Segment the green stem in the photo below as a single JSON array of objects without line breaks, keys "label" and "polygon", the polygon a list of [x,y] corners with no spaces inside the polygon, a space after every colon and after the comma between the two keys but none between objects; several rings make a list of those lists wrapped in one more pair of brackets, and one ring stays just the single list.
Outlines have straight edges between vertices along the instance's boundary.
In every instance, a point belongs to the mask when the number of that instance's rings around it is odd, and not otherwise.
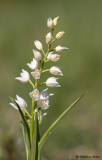
[{"label": "green stem", "polygon": [[52,44],[48,45],[48,51],[47,49],[46,59],[44,60],[46,60],[49,53],[50,51],[51,45]]},{"label": "green stem", "polygon": [[47,70],[43,70],[42,73],[50,71],[50,69],[45,69]]},{"label": "green stem", "polygon": [[50,61],[50,59],[46,60],[45,59],[45,63]]},{"label": "green stem", "polygon": [[23,109],[24,111],[31,120],[31,115],[29,113],[26,109],[26,108]]},{"label": "green stem", "polygon": [[29,79],[28,81],[32,86],[34,90],[34,85],[32,81]]},{"label": "green stem", "polygon": [[42,83],[38,86],[41,86],[47,83],[45,82]]},{"label": "green stem", "polygon": [[43,49],[43,47],[41,50],[45,58],[46,55]]},{"label": "green stem", "polygon": [[39,79],[37,79],[35,83],[35,85],[34,89],[36,89],[38,84]]},{"label": "green stem", "polygon": [[55,38],[50,42],[52,43],[57,39]]},{"label": "green stem", "polygon": [[54,29],[55,28],[51,29],[52,39],[53,37]]},{"label": "green stem", "polygon": [[40,149],[38,151],[38,160],[41,160],[41,156]]},{"label": "green stem", "polygon": [[32,99],[32,109],[31,118],[30,131],[30,139],[32,145],[33,132],[34,126],[34,99]]}]

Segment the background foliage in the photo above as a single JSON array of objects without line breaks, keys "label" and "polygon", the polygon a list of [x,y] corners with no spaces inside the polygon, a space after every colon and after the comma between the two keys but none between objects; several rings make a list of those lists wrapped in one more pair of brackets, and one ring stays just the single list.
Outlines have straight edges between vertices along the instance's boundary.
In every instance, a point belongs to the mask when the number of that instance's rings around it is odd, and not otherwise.
[{"label": "background foliage", "polygon": [[[54,45],[61,44],[69,47],[70,49],[61,53],[61,60],[55,65],[61,66],[64,74],[60,79],[61,88],[50,89],[51,92],[56,94],[50,101],[51,106],[48,110],[48,114],[44,119],[40,129],[42,134],[49,126],[68,105],[70,104],[85,91],[87,90],[87,94],[73,110],[63,120],[51,136],[44,146],[42,153],[44,160],[50,159],[59,160],[68,160],[68,157],[74,158],[77,155],[101,155],[102,147],[102,71],[102,17],[101,19],[102,11],[102,0],[63,0],[50,1],[46,0],[42,1],[41,0],[21,1],[5,0],[4,2],[0,1],[0,74],[0,145],[0,156],[1,160],[12,160],[25,159],[25,151],[23,142],[19,116],[18,112],[9,106],[9,96],[14,96],[18,94],[26,99],[30,111],[31,102],[28,93],[33,89],[27,84],[22,84],[13,79],[18,76],[22,68],[26,69],[30,71],[26,65],[26,63],[31,61],[33,55],[32,50],[34,48],[33,41],[37,39],[43,43],[46,49],[45,40],[45,34],[49,31],[45,24],[49,16],[53,18],[57,16],[61,16],[55,31],[56,32],[64,30],[66,33],[63,39],[59,40],[60,41]],[[46,74],[43,78],[44,80],[51,75]],[[51,63],[49,67],[53,65],[55,63]]]}]

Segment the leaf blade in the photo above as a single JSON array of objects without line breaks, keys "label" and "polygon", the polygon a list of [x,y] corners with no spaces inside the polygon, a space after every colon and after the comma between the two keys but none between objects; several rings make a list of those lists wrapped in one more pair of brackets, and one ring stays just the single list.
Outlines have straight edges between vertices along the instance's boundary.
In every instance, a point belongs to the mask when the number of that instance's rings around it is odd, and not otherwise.
[{"label": "leaf blade", "polygon": [[70,111],[79,100],[83,97],[85,93],[83,93],[80,97],[73,102],[62,114],[56,119],[58,120],[55,120],[55,121],[48,129],[42,137],[39,143],[39,150],[41,150],[42,145],[43,145],[49,136],[52,132],[56,126],[65,115]]},{"label": "leaf blade", "polygon": [[35,117],[34,128],[33,137],[31,149],[31,152],[30,155],[31,153],[30,160],[37,160],[38,158],[38,147],[39,135],[38,122],[37,112],[36,114],[35,112]]},{"label": "leaf blade", "polygon": [[20,107],[16,102],[14,99],[15,98],[10,97],[11,101],[16,104],[17,107],[21,116],[23,123],[24,126],[26,130],[27,135],[29,142],[29,147],[31,147],[30,140],[30,130],[28,124],[22,111]]}]

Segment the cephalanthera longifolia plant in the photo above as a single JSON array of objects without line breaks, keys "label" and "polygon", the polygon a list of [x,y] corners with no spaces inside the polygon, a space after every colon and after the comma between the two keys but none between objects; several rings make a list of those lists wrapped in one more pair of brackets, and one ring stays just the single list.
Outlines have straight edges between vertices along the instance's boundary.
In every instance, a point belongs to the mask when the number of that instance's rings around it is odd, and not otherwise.
[{"label": "cephalanthera longifolia plant", "polygon": [[[81,99],[84,94],[83,94],[62,113],[54,122],[48,129],[42,137],[40,137],[39,127],[41,123],[43,118],[47,113],[43,112],[49,108],[49,103],[50,97],[54,95],[55,94],[50,93],[49,95],[48,90],[47,86],[48,87],[60,87],[59,83],[57,82],[58,78],[54,77],[52,77],[48,78],[45,82],[39,83],[39,80],[45,72],[50,72],[52,75],[57,76],[63,76],[61,69],[57,66],[53,66],[49,69],[44,69],[48,62],[50,61],[55,62],[54,63],[60,59],[60,54],[55,54],[69,48],[58,45],[57,47],[53,48],[52,47],[52,43],[57,40],[61,38],[64,34],[66,32],[62,31],[58,33],[54,36],[54,30],[57,24],[58,18],[60,17],[57,17],[52,20],[50,17],[47,21],[47,26],[50,30],[50,32],[45,36],[46,43],[48,47],[47,51],[45,51],[41,42],[37,40],[34,41],[34,44],[37,50],[33,50],[34,56],[33,60],[29,63],[27,63],[27,66],[32,70],[31,75],[32,79],[34,80],[31,80],[30,75],[26,70],[22,69],[22,73],[19,75],[21,76],[14,79],[21,81],[19,82],[25,83],[30,82],[28,83],[32,86],[32,90],[29,94],[30,97],[32,101],[31,113],[30,114],[27,110],[27,104],[25,100],[17,95],[16,96],[16,100],[12,98],[11,97],[12,103],[9,104],[14,107],[14,108],[18,110],[21,116],[21,122],[23,130],[23,133],[26,151],[27,160],[41,160],[41,154],[40,156],[41,149],[43,145],[56,126],[60,121],[73,106]],[[40,90],[40,86],[43,86],[41,85],[45,85],[45,89],[41,91]]]}]

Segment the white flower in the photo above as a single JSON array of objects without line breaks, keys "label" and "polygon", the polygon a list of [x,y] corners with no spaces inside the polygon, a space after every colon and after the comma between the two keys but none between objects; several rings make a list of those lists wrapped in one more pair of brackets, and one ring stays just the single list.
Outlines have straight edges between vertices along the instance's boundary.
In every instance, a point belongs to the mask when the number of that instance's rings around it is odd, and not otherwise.
[{"label": "white flower", "polygon": [[36,40],[34,42],[35,46],[38,50],[42,50],[43,46],[42,48],[42,43],[40,41]]},{"label": "white flower", "polygon": [[37,60],[33,58],[34,59],[30,62],[32,63],[27,63],[27,65],[28,65],[30,69],[34,70],[34,69],[38,68],[38,61]]},{"label": "white flower", "polygon": [[49,32],[46,36],[46,43],[49,44],[51,43],[52,37],[51,32]]},{"label": "white flower", "polygon": [[21,81],[23,83],[29,82],[28,81],[30,77],[29,73],[23,69],[22,68],[22,73],[20,73],[21,77],[17,77],[14,79]]},{"label": "white flower", "polygon": [[60,59],[60,55],[56,54],[52,54],[50,60],[51,58],[51,61],[55,62],[59,60]]},{"label": "white flower", "polygon": [[47,114],[48,113],[43,113],[42,116],[42,118],[46,116]]},{"label": "white flower", "polygon": [[30,97],[36,101],[40,100],[39,99],[39,91],[40,90],[36,89],[35,90],[29,93]]},{"label": "white flower", "polygon": [[48,59],[54,62],[58,61],[60,59],[60,55],[56,54],[53,54],[53,52],[50,52],[47,57],[47,59]]},{"label": "white flower", "polygon": [[34,57],[37,61],[41,61],[42,57],[41,53],[35,50],[33,50],[34,56]]},{"label": "white flower", "polygon": [[58,46],[55,48],[56,52],[61,52],[63,50],[68,49],[70,48],[65,47],[58,45],[60,46]]},{"label": "white flower", "polygon": [[39,95],[40,100],[46,100],[50,99],[51,96],[55,94],[50,93],[49,95],[47,90],[49,89],[47,88],[45,89],[40,92],[40,97]]},{"label": "white flower", "polygon": [[46,109],[49,107],[49,100],[38,100],[37,103],[38,107],[45,110]]},{"label": "white flower", "polygon": [[62,37],[63,37],[63,36],[65,32],[63,31],[60,32],[56,34],[56,39],[58,39]]},{"label": "white flower", "polygon": [[48,57],[47,55],[47,59],[49,59],[50,61],[52,54],[53,56],[53,52],[49,52]]},{"label": "white flower", "polygon": [[[24,99],[20,97],[17,95],[16,96],[17,100],[14,101],[19,105],[19,106],[21,109],[22,110],[25,108],[27,108],[27,104]],[[18,106],[17,108],[16,104],[10,103],[10,105],[14,107],[14,108],[18,110]]]},{"label": "white flower", "polygon": [[40,107],[40,108],[45,110],[46,109],[49,107],[49,100],[52,95],[55,95],[51,93],[52,94],[48,94],[47,90],[49,90],[47,89],[49,88],[45,89],[40,92],[39,96],[39,100],[37,102],[38,107]]},{"label": "white flower", "polygon": [[53,20],[49,17],[47,21],[47,24],[48,28],[53,29],[54,28],[54,24]]},{"label": "white flower", "polygon": [[36,79],[39,79],[40,77],[40,72],[37,68],[34,72],[31,72],[32,76]]},{"label": "white flower", "polygon": [[62,72],[60,68],[56,66],[54,66],[50,68],[50,73],[54,75],[59,75],[63,76]]},{"label": "white flower", "polygon": [[59,78],[51,77],[47,79],[46,82],[46,86],[51,87],[60,87],[59,82],[58,84],[57,79]]},{"label": "white flower", "polygon": [[57,22],[59,18],[59,15],[57,18],[56,16],[53,20],[54,26],[58,25],[57,24]]}]

